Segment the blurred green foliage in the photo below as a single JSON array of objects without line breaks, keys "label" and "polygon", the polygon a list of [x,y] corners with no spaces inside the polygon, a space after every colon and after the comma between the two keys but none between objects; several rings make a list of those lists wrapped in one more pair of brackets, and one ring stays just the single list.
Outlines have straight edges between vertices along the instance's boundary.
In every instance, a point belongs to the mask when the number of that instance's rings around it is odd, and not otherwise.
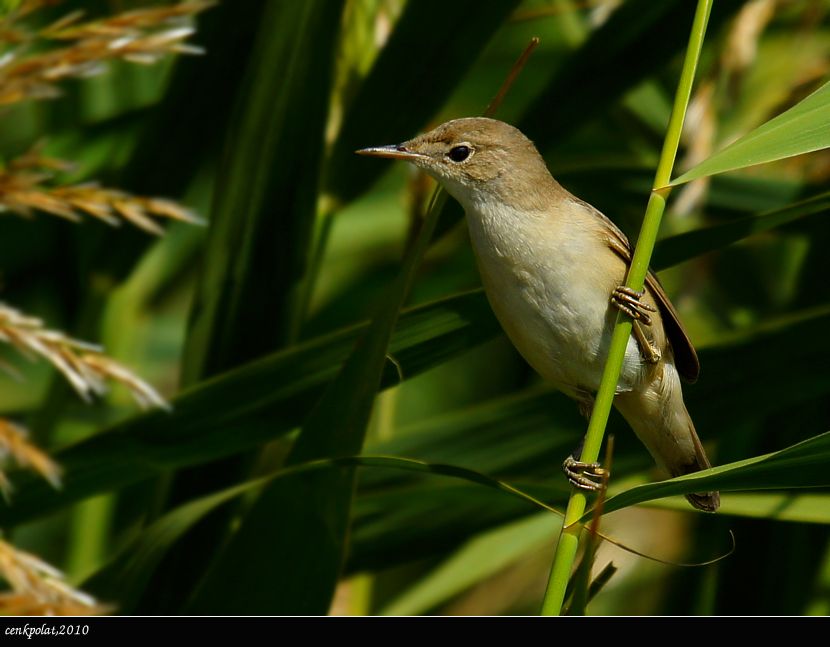
[{"label": "blurred green foliage", "polygon": [[[301,452],[303,459],[355,453],[362,441],[362,412],[328,407],[374,402],[363,451],[459,466],[499,478],[560,507],[568,494],[557,468],[586,426],[571,401],[545,387],[503,338],[482,294],[458,207],[449,203],[385,351],[377,313],[389,312],[402,258],[416,236],[431,187],[406,168],[352,156],[354,148],[399,142],[447,119],[481,113],[531,36],[542,40],[498,116],[517,124],[538,143],[557,179],[633,235],[642,216],[694,7],[687,2],[534,0],[479,3],[429,0],[272,0],[252,4],[225,0],[199,18],[196,39],[208,52],[150,69],[118,63],[107,76],[66,85],[63,98],[4,109],[0,148],[8,158],[48,135],[47,151],[78,161],[75,180],[98,179],[127,190],[175,197],[211,220],[207,231],[175,223],[161,240],[96,224],[4,217],[0,239],[3,299],[74,335],[97,341],[172,398],[175,411],[137,415],[120,392],[93,407],[83,406],[43,365],[22,366],[25,382],[3,378],[2,414],[20,420],[66,469],[64,490],[56,492],[24,473],[13,473],[17,493],[0,511],[0,524],[17,545],[44,557],[124,613],[326,613],[341,569],[334,613],[537,613],[558,523],[525,501],[472,482],[377,467],[362,467],[355,485],[346,467],[321,484],[281,487],[280,497],[261,498],[265,476],[283,467],[297,438],[313,425],[325,442]],[[774,492],[724,493],[722,514],[702,517],[670,498],[607,515],[603,531],[645,553],[677,562],[702,562],[737,548],[726,560],[699,569],[659,565],[603,544],[596,559],[620,567],[587,610],[607,614],[825,614],[830,606],[827,421],[830,412],[827,334],[830,155],[820,152],[692,183],[674,191],[654,262],[701,353],[702,378],[686,390],[690,411],[716,465],[757,457],[811,438],[807,453],[794,449],[767,472],[760,468],[733,487]],[[678,170],[685,170],[799,101],[822,84],[830,67],[830,3],[720,0],[715,4]],[[658,478],[645,451],[616,417],[613,492]],[[381,385],[335,378],[358,340],[377,346],[366,371]],[[110,3],[73,2],[99,13]]]}]

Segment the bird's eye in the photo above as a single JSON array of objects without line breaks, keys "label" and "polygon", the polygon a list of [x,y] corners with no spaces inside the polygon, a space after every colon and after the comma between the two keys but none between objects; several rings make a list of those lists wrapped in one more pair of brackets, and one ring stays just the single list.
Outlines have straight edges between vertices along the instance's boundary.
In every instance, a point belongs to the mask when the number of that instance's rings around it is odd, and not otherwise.
[{"label": "bird's eye", "polygon": [[471,155],[472,151],[470,147],[465,145],[459,145],[452,148],[446,155],[454,162],[459,163],[465,161]]}]

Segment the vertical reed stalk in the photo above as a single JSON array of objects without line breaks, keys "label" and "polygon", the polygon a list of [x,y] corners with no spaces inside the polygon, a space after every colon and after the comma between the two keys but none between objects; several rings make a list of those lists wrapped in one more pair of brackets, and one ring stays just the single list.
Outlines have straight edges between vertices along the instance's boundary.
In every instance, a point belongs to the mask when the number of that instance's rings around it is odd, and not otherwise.
[{"label": "vertical reed stalk", "polygon": [[[684,63],[663,147],[656,172],[653,186],[625,285],[638,291],[643,288],[669,189],[665,188],[670,180],[702,45],[713,0],[699,0],[697,7]],[[631,319],[618,313],[608,357],[585,438],[581,461],[594,463],[598,457],[624,359],[625,351],[632,328]],[[570,497],[556,551],[542,608],[542,615],[559,615],[561,611],[570,574],[578,551],[580,526],[577,522],[584,514],[587,500],[584,492],[575,490]]]}]

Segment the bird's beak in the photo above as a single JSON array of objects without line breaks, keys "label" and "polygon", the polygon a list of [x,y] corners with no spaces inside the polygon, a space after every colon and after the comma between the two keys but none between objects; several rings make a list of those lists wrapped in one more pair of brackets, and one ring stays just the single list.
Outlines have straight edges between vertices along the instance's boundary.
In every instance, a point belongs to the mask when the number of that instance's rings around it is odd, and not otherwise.
[{"label": "bird's beak", "polygon": [[391,145],[361,149],[354,152],[359,155],[371,156],[384,158],[399,159],[410,161],[420,158],[426,157],[425,155],[409,150],[402,144],[397,145]]}]

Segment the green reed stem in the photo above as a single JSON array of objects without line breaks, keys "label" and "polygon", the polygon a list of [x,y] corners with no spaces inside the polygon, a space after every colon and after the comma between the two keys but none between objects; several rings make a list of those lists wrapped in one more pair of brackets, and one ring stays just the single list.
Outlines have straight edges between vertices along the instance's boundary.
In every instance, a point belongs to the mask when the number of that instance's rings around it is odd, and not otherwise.
[{"label": "green reed stem", "polygon": [[[670,180],[702,45],[713,0],[699,0],[695,15],[685,59],[667,131],[643,222],[627,277],[626,285],[638,291],[643,289],[649,265],[665,206],[668,189],[655,190],[667,185]],[[580,461],[592,463],[597,460],[613,402],[632,326],[631,319],[618,313],[609,352],[586,435]],[[585,493],[575,489],[570,497],[552,566],[547,589],[543,602],[541,615],[557,615],[561,613],[568,581],[579,547],[580,527],[577,523],[585,511],[587,500]]]}]

